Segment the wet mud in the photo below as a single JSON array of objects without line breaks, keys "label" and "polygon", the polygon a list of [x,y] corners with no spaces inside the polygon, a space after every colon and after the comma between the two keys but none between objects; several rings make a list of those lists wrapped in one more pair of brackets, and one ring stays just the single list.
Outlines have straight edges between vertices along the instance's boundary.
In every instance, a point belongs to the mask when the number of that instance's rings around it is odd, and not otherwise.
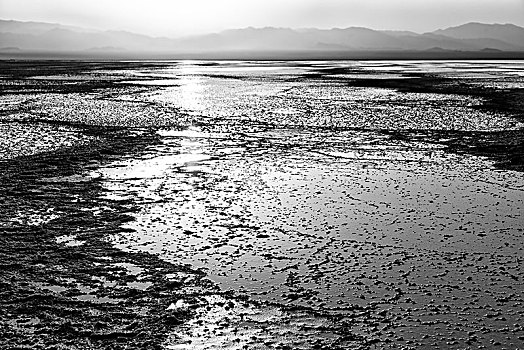
[{"label": "wet mud", "polygon": [[[85,171],[129,152],[139,152],[144,146],[155,142],[155,138],[148,135],[130,136],[126,130],[89,128],[78,132],[90,137],[96,137],[96,142],[32,156],[19,157],[1,164],[1,207],[2,217],[0,221],[1,243],[1,274],[0,347],[7,349],[125,349],[131,345],[137,349],[152,349],[159,348],[164,336],[174,325],[182,323],[192,315],[191,310],[168,310],[169,304],[176,300],[173,291],[179,291],[182,286],[206,285],[200,273],[183,266],[174,266],[147,254],[126,254],[112,247],[106,238],[108,234],[122,231],[121,224],[132,219],[126,213],[132,210],[134,204],[111,201],[102,201],[97,197],[102,189],[98,180],[88,176]],[[168,280],[165,276],[171,273],[192,277],[192,281]]]},{"label": "wet mud", "polygon": [[523,231],[522,91],[524,85],[517,62],[503,74],[486,75],[486,64],[468,63],[463,71],[458,63],[332,63],[242,63],[2,62],[0,121],[1,142],[0,220],[1,258],[0,348],[46,349],[433,349],[520,348],[524,342]]},{"label": "wet mud", "polygon": [[[322,80],[327,77],[341,81],[349,86],[359,87],[392,89],[406,93],[454,94],[466,98],[475,97],[483,102],[469,106],[475,110],[502,113],[520,122],[524,122],[524,90],[521,75],[497,75],[498,61],[485,61],[482,67],[468,66],[468,62],[433,62],[429,71],[408,61],[402,62],[386,62],[376,65],[369,65],[376,70],[362,71],[361,67],[355,68],[350,67],[322,68],[314,72],[310,72],[304,77]],[[524,157],[524,131],[520,130],[487,130],[481,131],[447,130],[430,131],[419,129],[413,131],[405,130],[399,131],[383,130],[400,139],[413,139],[446,144],[449,151],[489,157],[495,160],[495,167],[523,171]]]}]

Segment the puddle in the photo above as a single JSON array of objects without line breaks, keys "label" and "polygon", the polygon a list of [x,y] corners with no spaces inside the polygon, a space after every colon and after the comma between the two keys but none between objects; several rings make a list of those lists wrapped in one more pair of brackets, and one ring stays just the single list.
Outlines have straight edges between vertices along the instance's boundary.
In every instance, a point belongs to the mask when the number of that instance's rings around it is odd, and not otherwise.
[{"label": "puddle", "polygon": [[68,247],[77,247],[82,245],[85,244],[85,241],[78,240],[76,239],[77,235],[64,235],[62,236],[56,237],[56,242],[59,244],[63,244]]},{"label": "puddle", "polygon": [[75,183],[87,182],[91,181],[96,178],[97,178],[96,174],[92,173],[94,174],[84,175],[75,175],[60,177],[55,177],[45,178],[40,180],[41,182],[54,183],[68,182]]},{"label": "puddle", "polygon": [[60,293],[65,291],[69,289],[67,288],[62,286],[46,284],[47,283],[35,282],[34,284],[36,288],[43,290],[52,291],[50,292]]},{"label": "puddle", "polygon": [[118,267],[123,268],[127,271],[128,274],[135,276],[142,274],[144,271],[144,269],[136,265],[129,263],[115,263],[111,265]]},{"label": "puddle", "polygon": [[150,282],[130,282],[126,284],[126,287],[129,288],[141,290],[145,290],[154,285]]},{"label": "puddle", "polygon": [[122,302],[123,300],[122,299],[118,299],[106,297],[98,297],[94,295],[86,294],[82,295],[76,296],[73,298],[80,301],[90,302],[92,303],[103,304],[107,303],[108,304],[117,304]]}]

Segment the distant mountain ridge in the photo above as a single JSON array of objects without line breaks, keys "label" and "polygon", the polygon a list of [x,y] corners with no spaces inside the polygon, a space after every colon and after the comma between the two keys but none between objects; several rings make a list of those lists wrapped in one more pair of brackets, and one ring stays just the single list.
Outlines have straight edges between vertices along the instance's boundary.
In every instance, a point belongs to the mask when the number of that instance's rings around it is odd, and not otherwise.
[{"label": "distant mountain ridge", "polygon": [[471,23],[421,34],[407,31],[377,30],[361,27],[322,29],[311,28],[305,29],[277,28],[273,27],[233,29],[211,34],[179,38],[156,38],[140,34],[122,31],[103,31],[63,25],[57,23],[23,22],[11,20],[0,20],[0,49],[27,51],[78,52],[131,52],[196,53],[234,51],[281,51],[285,52],[306,50],[323,52],[338,51],[436,51],[496,52],[494,51],[524,52],[524,28],[511,24],[493,24]]},{"label": "distant mountain ridge", "polygon": [[524,47],[524,28],[511,24],[497,24],[487,25],[480,23],[474,23],[474,22],[459,26],[435,31],[434,34],[442,35],[457,39],[490,39],[497,40],[521,47]]}]

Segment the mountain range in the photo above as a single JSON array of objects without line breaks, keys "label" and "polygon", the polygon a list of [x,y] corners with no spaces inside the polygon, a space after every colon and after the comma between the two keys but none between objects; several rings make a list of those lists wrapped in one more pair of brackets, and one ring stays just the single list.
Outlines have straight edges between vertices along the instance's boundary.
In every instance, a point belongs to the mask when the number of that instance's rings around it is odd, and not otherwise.
[{"label": "mountain range", "polygon": [[407,31],[377,30],[359,27],[324,29],[307,28],[303,29],[277,28],[273,27],[233,29],[211,34],[177,38],[154,37],[123,31],[105,31],[69,26],[53,23],[25,22],[10,20],[0,20],[0,53],[46,52],[63,53],[82,53],[86,55],[100,53],[108,55],[154,54],[199,54],[227,52],[315,52],[319,53],[340,52],[400,52],[404,51],[417,52],[517,52],[524,53],[524,28],[511,24],[493,24],[471,23],[421,34]]}]

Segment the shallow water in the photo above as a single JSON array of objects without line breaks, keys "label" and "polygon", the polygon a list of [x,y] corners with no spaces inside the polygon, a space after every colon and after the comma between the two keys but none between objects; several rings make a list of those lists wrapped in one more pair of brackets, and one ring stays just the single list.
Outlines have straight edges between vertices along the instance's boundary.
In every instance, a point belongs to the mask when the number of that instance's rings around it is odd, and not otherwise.
[{"label": "shallow water", "polygon": [[[346,307],[362,301],[362,293],[369,294],[365,300],[381,300],[380,288],[364,291],[354,285],[355,281],[373,271],[383,278],[395,281],[398,277],[387,268],[400,258],[404,266],[407,254],[421,258],[416,272],[424,277],[424,271],[443,259],[437,254],[488,253],[495,251],[509,256],[519,256],[522,228],[521,209],[524,205],[524,177],[519,173],[508,174],[492,169],[488,161],[477,157],[451,155],[434,146],[414,144],[397,144],[371,132],[316,133],[323,141],[311,146],[312,135],[291,131],[273,132],[264,139],[245,137],[235,141],[231,137],[211,138],[193,131],[186,136],[164,136],[164,144],[149,151],[159,156],[133,162],[133,166],[108,169],[103,175],[108,181],[109,194],[126,198],[139,198],[143,208],[129,227],[138,233],[116,239],[119,244],[159,253],[172,261],[187,263],[201,268],[224,289],[241,290],[277,302],[287,301],[289,293],[293,303],[312,306]],[[446,264],[449,268],[461,269],[461,265]],[[122,179],[122,171],[129,181],[110,182]],[[302,298],[292,293],[304,289]]]},{"label": "shallow water", "polygon": [[[377,307],[403,319],[402,337],[420,340],[421,335],[435,336],[434,319],[444,322],[451,338],[461,336],[456,327],[466,321],[472,329],[484,326],[485,305],[495,305],[504,318],[501,324],[518,324],[523,316],[517,311],[524,295],[514,278],[522,277],[521,265],[524,224],[521,211],[524,206],[524,174],[494,169],[492,161],[481,157],[447,152],[444,143],[424,136],[401,140],[381,131],[410,129],[483,131],[519,128],[520,124],[506,115],[476,109],[484,101],[460,95],[400,92],[388,89],[347,87],[338,77],[320,82],[297,78],[309,70],[287,65],[279,70],[250,69],[250,65],[224,69],[184,64],[169,71],[179,79],[179,85],[147,94],[147,101],[175,106],[195,119],[190,127],[161,128],[162,145],[151,147],[144,159],[128,159],[102,170],[110,195],[139,201],[142,210],[135,215],[136,221],[126,225],[136,233],[112,238],[123,249],[149,251],[177,263],[186,263],[202,269],[220,288],[279,305],[297,305],[325,312],[352,314],[354,307]],[[512,74],[523,69],[522,63],[486,63],[445,63],[387,63],[387,70],[402,72],[409,70],[466,76],[502,65],[496,76],[483,77],[482,84],[523,83]],[[228,339],[219,339],[195,325],[182,336],[194,345],[169,345],[173,348],[206,348],[204,344],[218,340],[226,348],[235,348]],[[362,67],[380,75],[384,66],[362,62]],[[202,322],[213,315],[203,309]],[[511,295],[511,301],[500,303],[499,299]],[[473,84],[481,84],[475,75]]]}]

